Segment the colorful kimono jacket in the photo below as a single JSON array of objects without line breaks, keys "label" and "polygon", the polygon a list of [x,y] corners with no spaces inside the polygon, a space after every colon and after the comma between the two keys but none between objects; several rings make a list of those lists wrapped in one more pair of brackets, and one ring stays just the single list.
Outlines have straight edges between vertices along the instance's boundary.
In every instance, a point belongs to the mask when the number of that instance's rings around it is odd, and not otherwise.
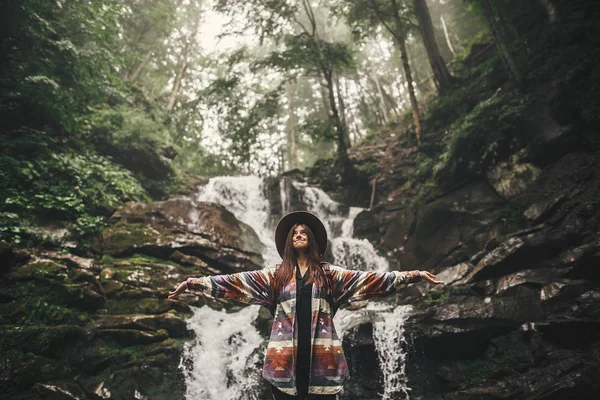
[{"label": "colorful kimono jacket", "polygon": [[[395,293],[404,284],[414,282],[420,277],[418,271],[367,272],[347,270],[341,267],[323,263],[322,266],[331,282],[332,294],[323,293],[315,284],[312,290],[311,361],[308,393],[313,394],[335,394],[341,390],[343,381],[349,377],[348,366],[342,348],[342,344],[333,325],[333,317],[338,308],[344,304],[368,299],[373,297]],[[261,269],[262,270],[187,279],[188,288],[200,290],[214,297],[228,298],[251,304],[256,304],[266,307],[274,317],[270,338],[266,351],[263,372],[263,377],[283,392],[292,395],[297,395],[295,369],[297,343],[296,298],[296,281],[295,274],[276,300],[271,286],[277,267]]]}]

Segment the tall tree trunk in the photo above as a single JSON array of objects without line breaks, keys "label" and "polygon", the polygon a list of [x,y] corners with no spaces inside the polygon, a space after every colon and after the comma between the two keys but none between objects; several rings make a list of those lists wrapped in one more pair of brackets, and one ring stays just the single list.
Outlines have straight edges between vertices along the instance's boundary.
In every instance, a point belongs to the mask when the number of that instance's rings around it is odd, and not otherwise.
[{"label": "tall tree trunk", "polygon": [[183,52],[181,60],[179,65],[179,69],[176,76],[171,94],[168,101],[167,109],[170,113],[174,108],[177,96],[181,87],[182,80],[185,73],[188,67],[189,58],[194,44],[195,44],[196,40],[197,33],[199,29],[200,23],[200,13],[196,19],[192,32],[187,38],[187,42]]},{"label": "tall tree trunk", "polygon": [[326,81],[326,87],[328,91],[329,104],[330,104],[331,117],[336,128],[336,134],[338,147],[337,151],[338,155],[338,160],[346,176],[350,170],[350,161],[347,154],[346,133],[340,118],[335,99],[334,88],[333,75],[332,71],[324,71],[323,75]]},{"label": "tall tree trunk", "polygon": [[511,54],[505,41],[504,35],[502,33],[502,29],[499,25],[491,0],[481,0],[480,3],[484,14],[498,50],[506,70],[512,80],[519,84],[522,80],[521,74],[514,59]]},{"label": "tall tree trunk", "polygon": [[296,135],[295,131],[296,127],[295,114],[295,110],[293,104],[293,97],[291,85],[288,81],[287,86],[287,92],[288,106],[289,116],[288,137],[288,141],[289,145],[288,150],[288,155],[290,163],[290,169],[296,169],[297,167]]},{"label": "tall tree trunk", "polygon": [[149,50],[146,54],[143,61],[140,63],[132,75],[127,77],[126,81],[131,82],[135,82],[143,70],[150,60],[152,55],[152,50]]},{"label": "tall tree trunk", "polygon": [[395,28],[394,37],[399,47],[401,59],[402,63],[410,101],[414,125],[415,123],[415,133],[418,145],[421,146],[421,127],[420,114],[414,88],[412,75],[407,54],[406,39],[403,25],[399,13],[399,9],[396,0],[391,0],[394,8],[393,16],[395,23]]},{"label": "tall tree trunk", "polygon": [[548,18],[550,23],[554,23],[558,21],[558,16],[556,8],[552,1],[553,0],[537,0],[540,5],[542,5],[548,14]]},{"label": "tall tree trunk", "polygon": [[447,26],[444,18],[442,14],[440,18],[443,30],[448,47],[451,52],[453,56],[456,56],[456,52],[453,47],[449,34]]},{"label": "tall tree trunk", "polygon": [[425,0],[414,0],[415,13],[420,26],[423,41],[431,67],[433,72],[436,85],[441,93],[445,92],[452,84],[452,78],[441,55],[436,41],[431,17]]},{"label": "tall tree trunk", "polygon": [[338,103],[341,124],[343,125],[345,136],[345,141],[347,148],[351,148],[351,143],[350,138],[349,127],[346,112],[346,108],[341,90],[339,75],[335,74],[335,82],[336,92]]},{"label": "tall tree trunk", "polygon": [[389,118],[387,107],[379,79],[376,73],[373,74],[373,79],[377,88],[381,109],[382,110],[385,123],[388,123],[390,119]]}]

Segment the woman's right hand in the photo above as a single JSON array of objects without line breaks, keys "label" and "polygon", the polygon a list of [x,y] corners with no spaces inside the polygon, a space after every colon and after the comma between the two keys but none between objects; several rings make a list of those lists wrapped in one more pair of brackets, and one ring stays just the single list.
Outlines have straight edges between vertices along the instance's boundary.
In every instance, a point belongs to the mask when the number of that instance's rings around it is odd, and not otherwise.
[{"label": "woman's right hand", "polygon": [[186,291],[187,287],[187,282],[185,281],[183,281],[176,289],[175,291],[169,293],[168,299],[174,299],[180,294]]}]

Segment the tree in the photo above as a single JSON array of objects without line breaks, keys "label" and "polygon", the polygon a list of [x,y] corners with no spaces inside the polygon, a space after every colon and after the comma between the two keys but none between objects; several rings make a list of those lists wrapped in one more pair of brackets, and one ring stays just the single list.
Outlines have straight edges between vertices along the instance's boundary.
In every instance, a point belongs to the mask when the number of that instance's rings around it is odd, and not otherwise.
[{"label": "tree", "polygon": [[400,4],[397,0],[349,0],[345,3],[346,9],[346,15],[350,23],[360,28],[372,29],[379,25],[383,25],[387,31],[391,34],[398,47],[399,51],[412,112],[413,120],[415,127],[415,134],[417,142],[420,146],[421,124],[420,113],[414,87],[413,79],[406,48],[407,34],[412,25],[407,15],[408,10],[404,4]]},{"label": "tree", "polygon": [[507,24],[502,19],[501,15],[497,11],[495,0],[478,0],[478,3],[487,22],[505,68],[511,79],[519,85],[522,80],[522,75],[509,49],[506,39],[506,34],[503,27]]},{"label": "tree", "polygon": [[441,93],[444,93],[452,84],[452,78],[441,55],[436,41],[431,17],[425,0],[414,0],[414,9],[418,22],[423,41],[433,73],[436,85]]}]

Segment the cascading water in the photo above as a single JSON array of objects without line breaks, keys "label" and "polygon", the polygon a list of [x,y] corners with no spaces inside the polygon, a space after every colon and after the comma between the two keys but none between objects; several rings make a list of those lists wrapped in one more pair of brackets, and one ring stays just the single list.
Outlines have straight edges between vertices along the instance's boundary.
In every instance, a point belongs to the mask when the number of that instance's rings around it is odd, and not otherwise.
[{"label": "cascading water", "polygon": [[[188,322],[189,329],[196,331],[196,339],[186,347],[181,365],[186,374],[187,399],[226,400],[257,399],[260,384],[259,349],[264,343],[258,332],[252,325],[258,314],[259,306],[249,306],[236,313],[228,314],[205,306],[195,310],[195,314]],[[280,197],[282,214],[289,212],[291,203],[290,184],[294,187],[308,210],[318,215],[326,226],[332,246],[333,264],[368,271],[386,271],[389,267],[386,259],[378,255],[371,243],[364,239],[352,238],[354,219],[363,209],[354,207],[344,211],[323,190],[283,178],[280,182]],[[404,339],[402,326],[409,308],[403,307],[393,308],[376,302],[369,302],[365,308],[356,311],[340,310],[335,317],[335,324],[341,338],[348,329],[362,322],[377,320],[374,325],[374,340],[384,377],[383,399],[391,399],[394,394],[402,393],[404,399],[408,398],[404,366],[404,355],[399,344]],[[263,257],[266,265],[274,265],[281,260],[276,250],[274,240],[274,227],[271,222],[269,202],[264,195],[264,183],[261,178],[250,176],[246,177],[220,177],[211,179],[201,190],[193,200],[220,203],[240,220],[253,228],[264,245]]]}]

